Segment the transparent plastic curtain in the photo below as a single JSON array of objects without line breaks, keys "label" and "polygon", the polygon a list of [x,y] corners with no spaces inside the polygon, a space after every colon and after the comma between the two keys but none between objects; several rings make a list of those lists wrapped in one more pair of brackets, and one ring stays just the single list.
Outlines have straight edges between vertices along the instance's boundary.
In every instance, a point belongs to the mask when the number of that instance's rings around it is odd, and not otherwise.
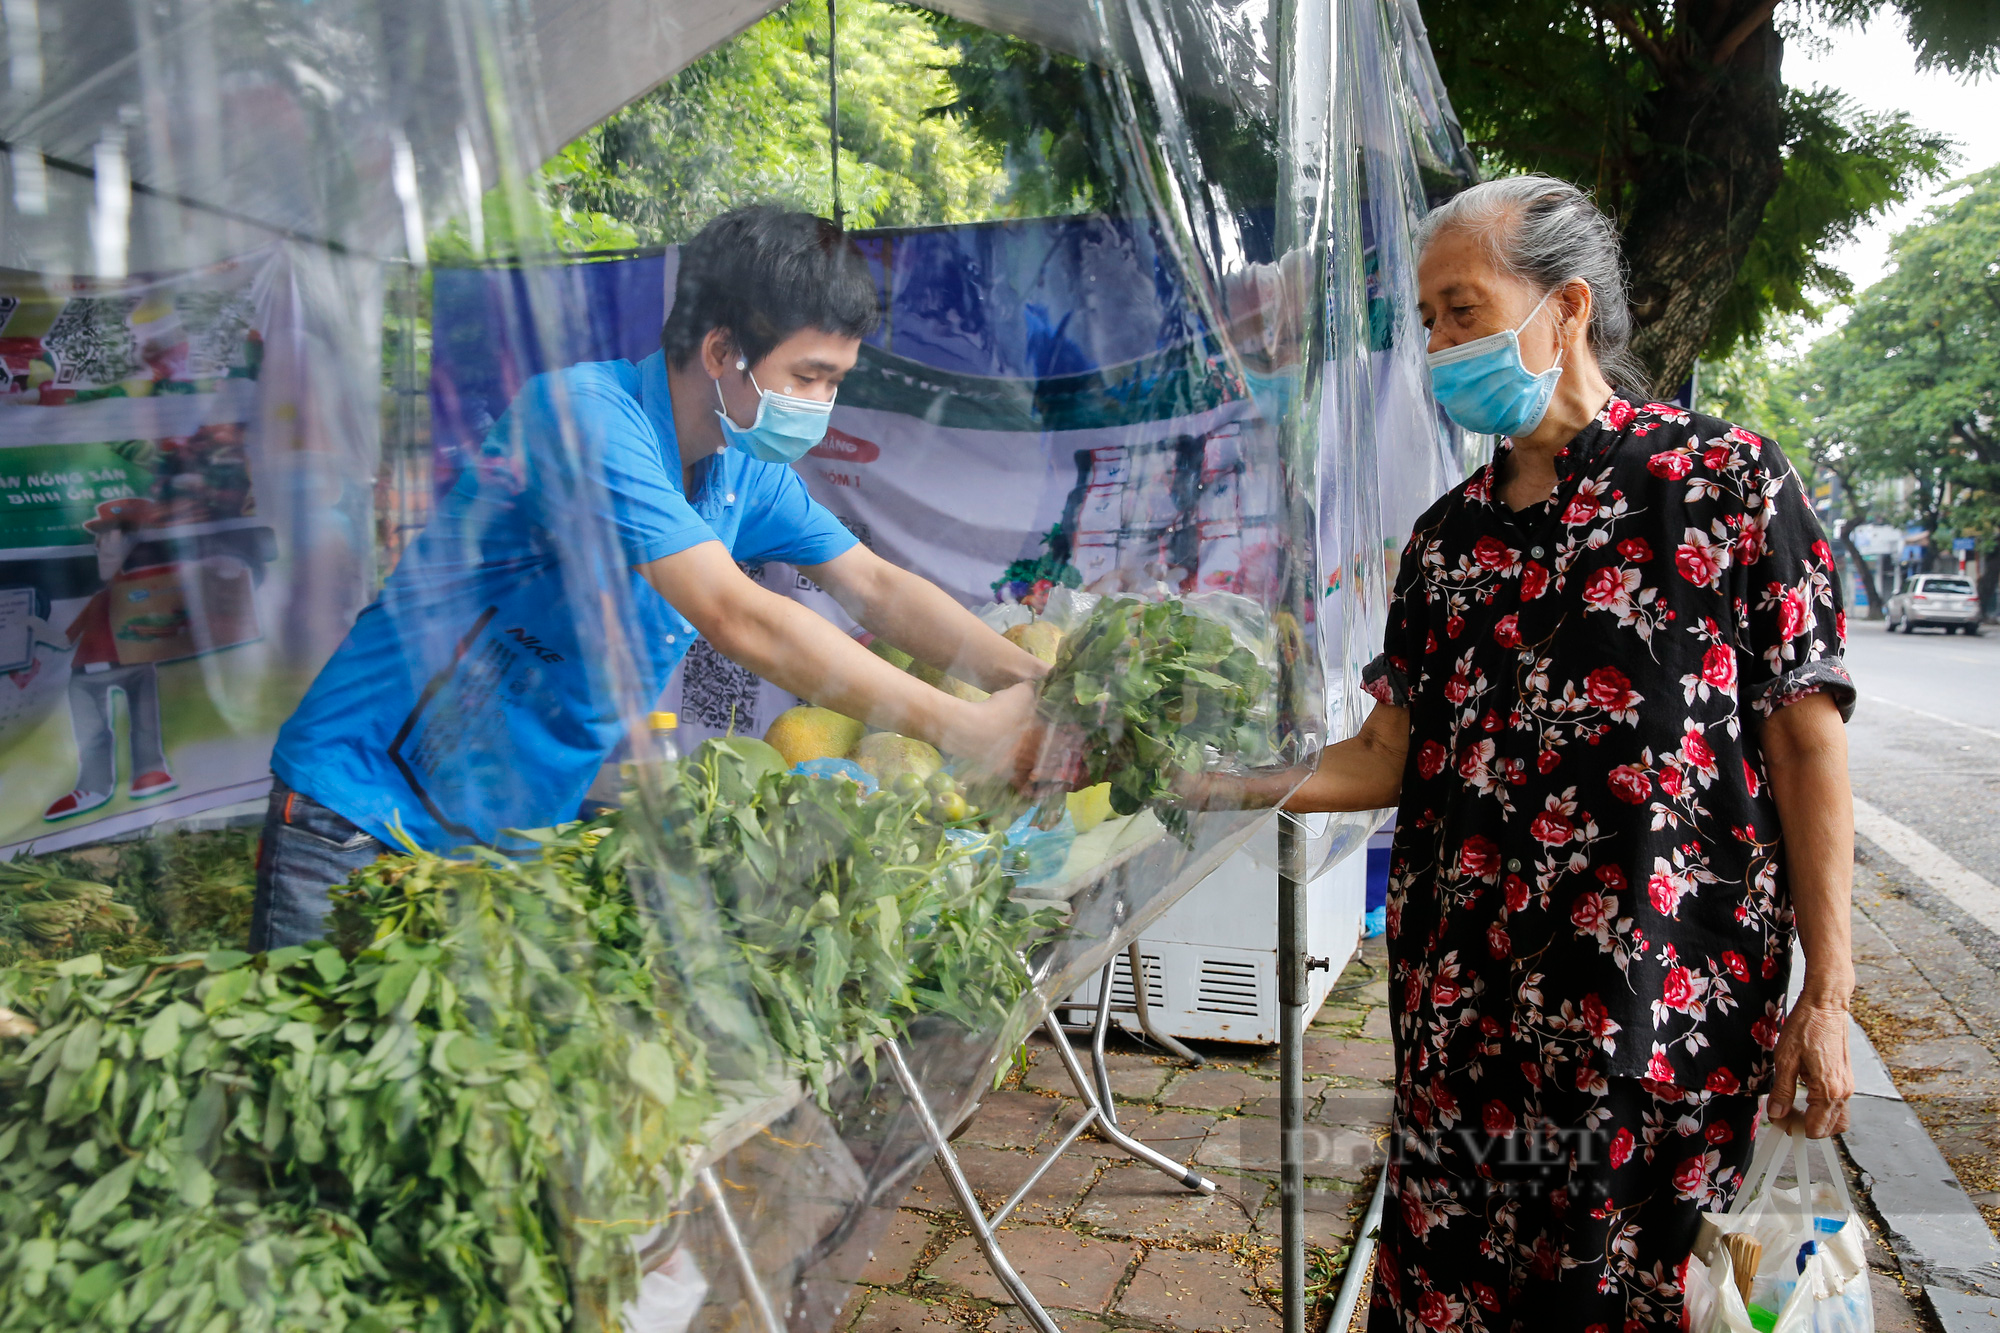
[{"label": "transparent plastic curtain", "polygon": [[[58,698],[0,746],[62,745],[62,776],[12,818],[0,982],[0,1328],[830,1328],[912,1176],[1039,1019],[1267,820],[1283,779],[1253,800],[1186,801],[1187,779],[1280,776],[1359,721],[1358,672],[1379,633],[1386,439],[1418,420],[1371,340],[1367,227],[1405,229],[1416,203],[1375,180],[1403,180],[1412,132],[1362,106],[1399,97],[1395,39],[1372,4],[1104,0],[1060,15],[993,2],[970,16],[1085,56],[1079,115],[1095,194],[1048,242],[1124,295],[1114,308],[1079,305],[1068,346],[1128,351],[1004,374],[948,373],[913,345],[872,342],[833,415],[835,429],[972,460],[1002,417],[1035,513],[1064,514],[1071,530],[1022,590],[995,564],[989,624],[1045,623],[1064,638],[1041,699],[1042,778],[1020,790],[948,754],[945,782],[831,754],[794,772],[743,740],[709,741],[676,762],[646,762],[667,651],[686,630],[632,567],[591,385],[566,377],[507,383],[513,405],[461,458],[432,453],[413,371],[436,226],[511,217],[510,253],[542,252],[532,173],[556,148],[768,7],[343,3],[67,6],[8,0],[3,265],[13,283],[1,428],[36,449],[129,444],[119,476],[60,483],[48,539],[15,563],[65,571],[24,601]],[[391,846],[347,886],[322,938],[250,954],[241,894],[271,740],[303,696],[322,750],[293,758],[291,786]],[[582,358],[600,314],[572,263],[509,263],[485,324],[455,325],[451,337],[519,341],[511,364],[560,369]],[[572,769],[625,747],[606,812],[576,819],[583,794],[536,777],[553,749]],[[382,712],[394,712],[369,792],[339,720]],[[156,695],[173,786],[142,789],[141,701]],[[861,237],[888,303],[898,236]],[[394,639],[331,687],[323,666],[349,646]],[[1026,307],[975,287],[971,313],[1019,323]],[[83,770],[106,734],[117,762],[109,794]],[[222,595],[234,559],[255,583],[250,613]],[[219,481],[229,438],[255,502]],[[496,569],[517,578],[503,604],[469,588]],[[1350,818],[1325,834],[1333,856],[1366,829]],[[1407,296],[1407,268],[1380,259],[1378,281]],[[42,311],[45,327],[9,333],[14,310]]]}]

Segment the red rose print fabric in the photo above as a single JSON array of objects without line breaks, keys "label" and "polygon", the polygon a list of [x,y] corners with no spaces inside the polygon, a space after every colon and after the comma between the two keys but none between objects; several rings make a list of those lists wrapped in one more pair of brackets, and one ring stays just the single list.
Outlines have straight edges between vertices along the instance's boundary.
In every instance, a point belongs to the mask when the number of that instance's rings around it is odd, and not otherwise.
[{"label": "red rose print fabric", "polygon": [[[1794,932],[1778,820],[1756,736],[1761,717],[1810,693],[1827,692],[1847,715],[1855,693],[1842,659],[1845,625],[1831,553],[1794,472],[1775,445],[1724,421],[1617,396],[1556,458],[1559,483],[1549,502],[1514,513],[1500,499],[1496,460],[1419,519],[1402,557],[1383,650],[1363,678],[1378,700],[1410,709],[1411,740],[1392,855],[1387,914],[1403,1166],[1428,1208],[1459,1187],[1458,1160],[1424,1137],[1441,1126],[1544,1116],[1526,1090],[1560,1086],[1584,1096],[1567,1122],[1643,1138],[1660,1124],[1700,1126],[1716,1098],[1753,1098],[1769,1085]],[[1481,1315],[1479,1293],[1439,1275],[1430,1314],[1470,1327],[1506,1327]],[[1395,1307],[1408,1328],[1457,1326],[1431,1322],[1414,1288]],[[1556,1241],[1558,1266],[1605,1263]],[[1670,1174],[1645,1187],[1673,1193]]]},{"label": "red rose print fabric", "polygon": [[1556,1078],[1505,1040],[1475,1089],[1461,1072],[1437,1076],[1410,1105],[1415,1116],[1400,1124],[1390,1161],[1369,1318],[1370,1333],[1511,1333],[1517,1329],[1644,1331],[1680,1329],[1683,1319],[1685,1266],[1705,1210],[1722,1210],[1733,1199],[1753,1145],[1759,1101],[1719,1077],[1695,1103],[1636,1079]]}]

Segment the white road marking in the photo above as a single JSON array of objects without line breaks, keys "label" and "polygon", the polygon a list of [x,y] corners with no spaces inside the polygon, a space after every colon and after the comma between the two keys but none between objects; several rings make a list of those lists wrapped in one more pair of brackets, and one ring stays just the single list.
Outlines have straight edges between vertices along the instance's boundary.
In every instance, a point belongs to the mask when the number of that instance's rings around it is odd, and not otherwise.
[{"label": "white road marking", "polygon": [[1995,740],[2000,740],[2000,732],[1984,728],[1910,706],[1885,697],[1870,694],[1863,696],[1868,702],[1888,705],[1927,719],[1968,730]]},{"label": "white road marking", "polygon": [[1857,795],[1853,801],[1856,830],[1991,931],[2000,936],[2000,888],[1970,870],[1933,843]]}]

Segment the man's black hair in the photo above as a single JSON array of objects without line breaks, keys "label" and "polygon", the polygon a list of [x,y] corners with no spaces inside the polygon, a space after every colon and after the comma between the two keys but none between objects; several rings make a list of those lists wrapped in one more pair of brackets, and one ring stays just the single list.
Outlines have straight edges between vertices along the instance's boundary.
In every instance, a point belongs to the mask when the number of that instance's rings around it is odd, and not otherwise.
[{"label": "man's black hair", "polygon": [[698,353],[702,341],[713,328],[727,328],[740,354],[754,365],[786,338],[806,327],[859,339],[874,331],[879,319],[877,291],[864,259],[835,224],[812,214],[753,204],[718,216],[681,247],[674,303],[661,332],[661,345],[670,364],[679,367]]}]

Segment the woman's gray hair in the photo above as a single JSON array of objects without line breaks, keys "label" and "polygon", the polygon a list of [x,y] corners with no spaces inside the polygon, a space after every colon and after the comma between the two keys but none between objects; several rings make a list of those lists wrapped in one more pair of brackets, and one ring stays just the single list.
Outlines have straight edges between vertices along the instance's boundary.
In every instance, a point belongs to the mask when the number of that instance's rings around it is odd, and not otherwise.
[{"label": "woman's gray hair", "polygon": [[1645,370],[1631,350],[1632,321],[1620,238],[1614,224],[1576,185],[1546,175],[1526,174],[1485,181],[1456,195],[1424,218],[1417,235],[1420,252],[1446,229],[1465,229],[1484,241],[1499,268],[1548,293],[1575,279],[1585,282],[1592,293],[1592,312],[1587,333],[1589,345],[1603,373],[1615,386],[1643,397],[1651,392]]}]

